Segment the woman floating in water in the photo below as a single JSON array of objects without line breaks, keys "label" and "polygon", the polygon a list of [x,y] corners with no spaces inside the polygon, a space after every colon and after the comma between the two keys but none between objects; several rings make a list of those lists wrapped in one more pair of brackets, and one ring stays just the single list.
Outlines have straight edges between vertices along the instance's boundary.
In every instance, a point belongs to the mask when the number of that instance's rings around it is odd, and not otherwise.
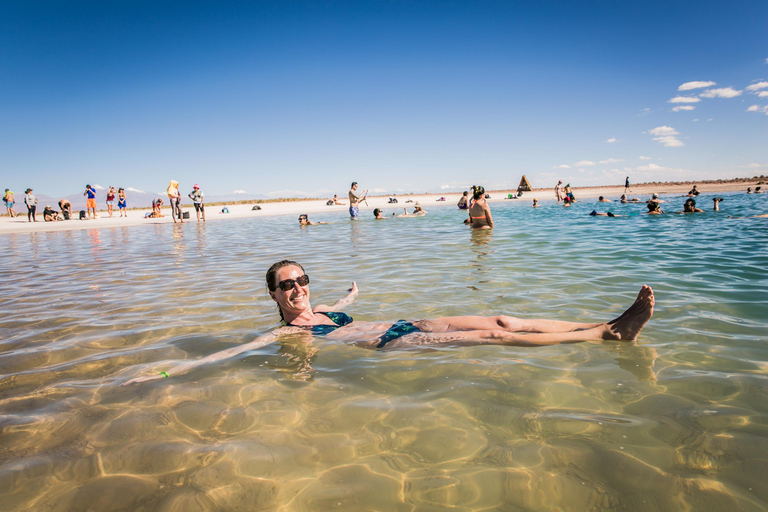
[{"label": "woman floating in water", "polygon": [[611,322],[597,323],[580,323],[555,320],[527,320],[504,315],[487,317],[475,316],[446,317],[414,321],[378,322],[355,321],[349,315],[337,311],[355,301],[358,291],[354,282],[347,297],[336,302],[333,306],[319,305],[312,309],[310,302],[309,278],[300,263],[284,260],[271,265],[266,275],[266,281],[270,296],[277,303],[279,313],[286,326],[257,338],[252,342],[225,350],[197,360],[182,363],[156,375],[133,379],[125,384],[167,378],[203,364],[222,360],[275,342],[280,335],[303,332],[326,336],[330,339],[349,342],[368,349],[391,349],[440,345],[493,345],[540,346],[596,340],[634,341],[653,314],[654,296],[651,288],[643,285],[634,303],[622,314]]}]

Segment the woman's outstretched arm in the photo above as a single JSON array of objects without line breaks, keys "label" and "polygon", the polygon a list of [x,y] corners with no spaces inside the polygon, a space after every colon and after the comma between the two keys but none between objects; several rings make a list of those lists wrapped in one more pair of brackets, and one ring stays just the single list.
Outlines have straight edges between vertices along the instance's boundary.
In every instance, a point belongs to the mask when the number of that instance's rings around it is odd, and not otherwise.
[{"label": "woman's outstretched arm", "polygon": [[257,349],[270,344],[277,340],[278,335],[284,333],[284,328],[257,337],[254,341],[215,353],[200,359],[186,361],[155,375],[135,378],[128,381],[123,384],[124,386],[136,383],[161,379],[185,373],[191,369],[202,365],[230,358],[244,352]]},{"label": "woman's outstretched arm", "polygon": [[313,310],[313,312],[329,312],[338,311],[353,303],[358,295],[358,289],[355,282],[353,280],[353,284],[347,296],[339,300],[332,306],[323,305],[323,304],[316,306]]}]

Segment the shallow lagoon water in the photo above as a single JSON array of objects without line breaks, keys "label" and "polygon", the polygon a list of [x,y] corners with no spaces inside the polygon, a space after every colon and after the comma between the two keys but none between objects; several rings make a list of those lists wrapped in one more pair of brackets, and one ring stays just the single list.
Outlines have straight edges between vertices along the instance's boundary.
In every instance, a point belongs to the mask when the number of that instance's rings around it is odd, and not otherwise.
[{"label": "shallow lagoon water", "polygon": [[[496,227],[492,232],[470,231],[453,205],[426,205],[426,218],[348,221],[344,212],[310,216],[333,224],[299,228],[294,216],[197,223],[3,236],[0,251],[3,290],[0,306],[0,510],[80,511],[311,510],[766,510],[768,506],[768,300],[768,219],[727,219],[768,211],[768,196],[727,195],[720,214],[644,217],[642,205],[579,203],[569,210],[548,202],[534,210],[526,198],[492,205]],[[629,305],[644,282],[656,291],[657,312],[636,343],[594,342],[539,348],[484,346],[372,351],[320,338],[295,338],[159,381],[121,388],[126,380],[243,343],[277,326],[278,316],[262,282],[267,266],[283,257],[301,261],[312,278],[312,304],[335,302],[356,280],[361,294],[347,312],[361,321],[495,313],[586,321],[611,319]],[[588,217],[593,208],[634,215],[622,218]],[[683,198],[670,198],[674,209],[682,209]],[[711,208],[711,199],[701,196],[699,206]]]}]

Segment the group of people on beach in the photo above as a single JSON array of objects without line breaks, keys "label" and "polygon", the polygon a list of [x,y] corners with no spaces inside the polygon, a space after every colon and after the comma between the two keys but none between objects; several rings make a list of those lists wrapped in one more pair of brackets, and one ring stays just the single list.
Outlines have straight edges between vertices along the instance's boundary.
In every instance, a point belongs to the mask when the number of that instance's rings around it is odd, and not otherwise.
[{"label": "group of people on beach", "polygon": [[[127,201],[126,192],[123,187],[117,188],[109,186],[106,193],[106,206],[109,217],[113,218],[115,199],[121,217],[127,217]],[[42,213],[45,222],[68,220],[72,219],[72,204],[68,199],[63,199],[58,202],[60,211],[53,210],[50,205],[46,205]],[[172,209],[173,222],[183,222],[183,216],[180,204],[181,198],[178,181],[171,180],[166,192]],[[98,218],[96,211],[97,207],[96,198],[97,193],[95,187],[87,184],[83,195],[86,199],[86,209],[79,212],[79,220],[94,219]],[[193,201],[198,221],[205,221],[204,194],[197,183],[187,196]],[[37,222],[36,212],[38,200],[33,193],[33,188],[27,188],[23,200],[27,210],[28,222]],[[14,208],[16,200],[14,194],[10,189],[6,188],[3,199],[7,211],[7,215],[12,218],[19,215]],[[145,215],[152,218],[162,217],[161,209],[163,205],[162,197],[152,201],[152,212]]]}]

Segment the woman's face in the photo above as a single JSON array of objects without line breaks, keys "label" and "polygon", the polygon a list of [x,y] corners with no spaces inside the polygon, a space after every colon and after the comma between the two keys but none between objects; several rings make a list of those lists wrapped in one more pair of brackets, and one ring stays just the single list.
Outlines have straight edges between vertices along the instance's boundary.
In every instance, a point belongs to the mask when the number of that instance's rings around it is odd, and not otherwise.
[{"label": "woman's face", "polygon": [[299,267],[291,265],[278,269],[276,273],[276,281],[278,285],[276,291],[270,291],[270,295],[284,313],[294,313],[298,314],[311,308],[310,303],[310,296],[309,285],[301,286],[296,282],[291,290],[285,291],[278,286],[280,282],[289,279],[295,280],[305,274],[304,271]]}]

